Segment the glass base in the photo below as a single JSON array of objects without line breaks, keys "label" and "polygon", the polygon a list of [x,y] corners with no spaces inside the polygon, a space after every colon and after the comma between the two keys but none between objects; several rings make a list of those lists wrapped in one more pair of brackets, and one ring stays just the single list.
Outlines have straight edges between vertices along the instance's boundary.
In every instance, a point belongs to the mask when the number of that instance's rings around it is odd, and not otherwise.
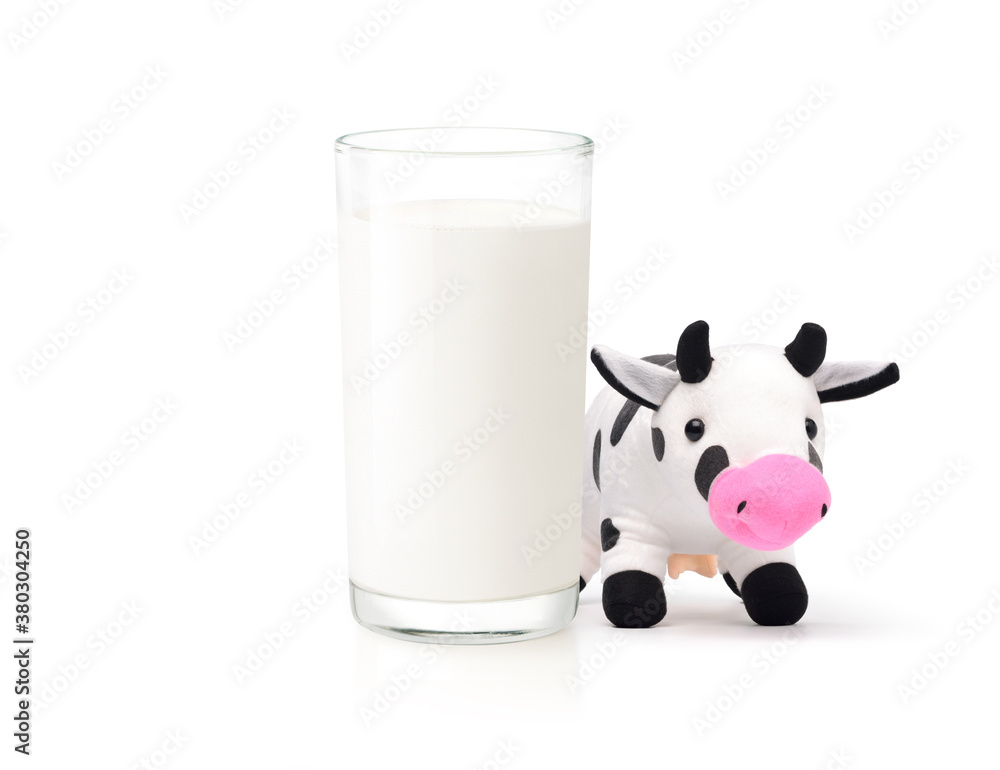
[{"label": "glass base", "polygon": [[419,600],[389,596],[362,589],[351,581],[350,586],[351,610],[359,624],[380,634],[399,639],[429,643],[456,644],[493,644],[537,638],[555,632],[566,626],[576,615],[579,595],[579,582],[552,593],[507,600],[480,602],[454,602]]}]

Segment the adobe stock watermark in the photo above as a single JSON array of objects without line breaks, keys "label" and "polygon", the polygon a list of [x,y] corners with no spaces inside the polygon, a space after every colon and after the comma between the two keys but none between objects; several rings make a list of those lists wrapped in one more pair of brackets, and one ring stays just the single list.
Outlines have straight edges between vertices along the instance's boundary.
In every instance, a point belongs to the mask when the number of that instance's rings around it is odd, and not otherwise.
[{"label": "adobe stock watermark", "polygon": [[299,597],[289,611],[290,618],[279,621],[272,629],[261,633],[259,641],[252,646],[246,648],[242,662],[232,665],[233,673],[238,684],[243,686],[266,666],[297,632],[304,626],[349,583],[347,572],[341,566],[327,569],[318,585]]},{"label": "adobe stock watermark", "polygon": [[684,73],[711,48],[751,5],[751,0],[733,0],[728,5],[712,16],[704,20],[697,29],[687,36],[684,46],[675,50],[671,56],[678,73]]},{"label": "adobe stock watermark", "polygon": [[[519,232],[540,218],[546,210],[554,206],[564,193],[578,184],[577,172],[564,169],[555,176],[541,183],[536,194],[527,202],[522,210],[511,215],[512,223]],[[593,142],[593,157],[597,158],[619,139],[628,127],[619,116],[606,118],[600,129],[591,137]],[[586,156],[578,155],[572,158],[571,163],[577,166],[583,166]]]},{"label": "adobe stock watermark", "polygon": [[[383,181],[390,192],[395,192],[421,168],[430,154],[446,149],[449,139],[449,133],[442,128],[429,129],[427,134],[415,140],[413,150],[403,155],[397,164],[394,171],[384,171]],[[462,127],[485,104],[492,100],[502,86],[493,73],[480,76],[467,94],[453,102],[445,109],[441,117],[442,125],[448,127]]]},{"label": "adobe stock watermark", "polygon": [[580,503],[574,501],[567,509],[558,511],[550,517],[550,522],[543,527],[535,530],[532,542],[521,546],[521,553],[527,565],[530,565],[544,554],[568,532],[578,533],[578,527],[582,513],[582,507]]},{"label": "adobe stock watermark", "polygon": [[951,322],[973,302],[989,286],[1000,270],[1000,255],[993,254],[982,257],[972,270],[952,285],[946,293],[943,302],[915,324],[914,328],[900,339],[900,347],[886,356],[904,366],[911,362],[938,337]]},{"label": "adobe stock watermark", "polygon": [[938,130],[933,138],[923,147],[905,159],[901,165],[899,174],[885,185],[875,190],[870,197],[869,202],[858,206],[856,217],[841,224],[849,245],[854,245],[859,239],[870,231],[876,223],[884,218],[915,185],[925,178],[928,173],[955,145],[961,137],[957,130],[949,125]]},{"label": "adobe stock watermark", "polygon": [[575,695],[592,681],[613,659],[617,657],[621,649],[626,645],[628,640],[626,634],[621,631],[616,631],[609,639],[595,644],[593,652],[580,659],[575,673],[567,674],[565,680],[571,695]]},{"label": "adobe stock watermark", "polygon": [[796,289],[792,287],[783,287],[776,290],[771,299],[767,301],[740,326],[739,333],[745,340],[732,345],[715,357],[713,366],[724,370],[730,366],[746,352],[745,344],[754,344],[760,341],[768,331],[778,323],[781,317],[788,313],[800,299]]},{"label": "adobe stock watermark", "polygon": [[797,626],[789,626],[780,638],[754,655],[750,662],[751,670],[742,674],[734,681],[723,686],[720,694],[706,703],[702,712],[692,718],[692,724],[698,736],[703,737],[720,723],[722,719],[744,700],[752,689],[758,686],[773,668],[784,659],[800,638],[802,633]]},{"label": "adobe stock watermark", "polygon": [[[413,662],[409,664],[401,671],[389,677],[388,681],[376,691],[368,703],[359,707],[359,714],[365,726],[370,727],[389,713],[394,705],[402,700],[405,696],[428,671],[439,662],[450,649],[449,645],[441,644],[422,645]],[[456,610],[446,631],[453,633],[468,631],[472,626],[472,620],[464,610]]]},{"label": "adobe stock watermark", "polygon": [[611,285],[609,294],[594,308],[588,311],[586,319],[578,325],[567,329],[567,336],[555,342],[555,351],[560,360],[564,362],[579,351],[586,348],[588,336],[592,337],[601,329],[645,286],[668,264],[672,257],[663,246],[655,245],[648,247],[646,256]]},{"label": "adobe stock watermark", "polygon": [[516,745],[510,737],[499,741],[487,760],[474,766],[473,770],[498,770],[502,767],[506,767],[516,754],[520,752],[520,747]]},{"label": "adobe stock watermark", "polygon": [[316,244],[310,254],[293,264],[281,274],[277,285],[260,297],[255,298],[252,303],[252,309],[235,319],[231,330],[225,330],[222,335],[222,340],[228,352],[232,354],[255,334],[276,312],[279,308],[307,282],[337,253],[337,245],[333,235],[317,237]]},{"label": "adobe stock watermark", "polygon": [[190,200],[178,204],[178,210],[185,224],[189,224],[203,214],[239,176],[267,150],[292,124],[296,118],[289,108],[282,106],[273,109],[270,116],[263,125],[247,134],[239,143],[233,156],[215,169],[209,172],[207,179],[194,187]]},{"label": "adobe stock watermark", "polygon": [[356,393],[360,395],[366,387],[372,386],[398,358],[426,332],[431,329],[434,322],[469,288],[457,279],[448,279],[441,290],[429,301],[422,304],[407,317],[407,327],[401,330],[390,340],[380,345],[379,350],[361,364],[361,369],[350,377],[350,381]]},{"label": "adobe stock watermark", "polygon": [[746,158],[730,165],[728,176],[716,180],[716,189],[723,201],[727,201],[764,167],[772,156],[776,155],[833,98],[834,93],[828,86],[820,84],[811,86],[809,94],[802,102],[787,111],[773,123],[773,133],[762,141],[744,150]]},{"label": "adobe stock watermark", "polygon": [[218,19],[222,22],[228,16],[244,5],[245,0],[213,0],[212,7],[215,12]]},{"label": "adobe stock watermark", "polygon": [[969,472],[970,468],[960,459],[948,460],[946,469],[934,480],[926,484],[912,496],[909,509],[883,525],[881,533],[868,539],[863,553],[856,554],[853,559],[854,565],[861,577],[878,563],[921,521],[934,509]]},{"label": "adobe stock watermark", "polygon": [[594,144],[594,159],[601,157],[619,140],[629,127],[621,116],[607,116],[596,131],[591,132],[590,137]]},{"label": "adobe stock watermark", "polygon": [[31,350],[26,361],[18,365],[16,370],[23,384],[27,385],[41,374],[82,335],[83,331],[99,318],[132,283],[134,276],[128,272],[128,268],[111,268],[110,279],[98,290],[88,295],[77,304],[71,320],[67,321],[55,330],[48,332],[44,341]]},{"label": "adobe stock watermark", "polygon": [[269,461],[258,466],[248,475],[244,489],[232,497],[230,501],[218,504],[218,512],[204,518],[198,534],[188,535],[188,544],[194,556],[198,557],[219,540],[223,534],[253,506],[277,480],[283,476],[289,467],[296,463],[306,449],[294,438],[283,442],[280,448]]},{"label": "adobe stock watermark", "polygon": [[904,680],[897,685],[896,692],[903,706],[910,706],[919,695],[926,691],[932,681],[953,664],[955,659],[980,635],[989,629],[1000,614],[1000,589],[994,587],[985,603],[959,621],[951,635],[945,643],[927,653],[919,663],[911,667]]},{"label": "adobe stock watermark", "polygon": [[[614,452],[601,452],[599,474],[601,478],[626,478],[628,473],[639,463],[644,462],[648,452],[640,452],[638,442],[625,441],[618,444]],[[584,488],[584,506],[593,505],[599,509],[600,505],[601,494],[596,485],[591,486],[588,481]],[[596,541],[598,537],[597,532],[585,532],[583,537],[593,537]],[[583,527],[588,522],[585,516],[581,523]],[[605,385],[602,379],[602,387]]]},{"label": "adobe stock watermark", "polygon": [[82,165],[85,160],[93,155],[97,148],[103,145],[105,139],[129,119],[143,102],[164,83],[169,74],[163,70],[162,65],[154,64],[146,67],[143,76],[112,99],[107,114],[82,130],[76,139],[67,144],[64,152],[60,157],[53,159],[51,166],[57,181],[62,182]]},{"label": "adobe stock watermark", "polygon": [[568,21],[577,11],[581,7],[586,4],[587,0],[561,0],[557,4],[553,5],[546,9],[545,13],[545,17],[551,31],[555,31],[560,26]]},{"label": "adobe stock watermark", "polygon": [[42,30],[46,29],[61,12],[64,6],[68,5],[71,0],[38,0],[34,10],[20,18],[20,24],[9,31],[7,37],[13,51],[16,54],[38,37]]},{"label": "adobe stock watermark", "polygon": [[543,183],[539,193],[525,205],[521,212],[516,212],[511,215],[511,219],[517,231],[522,232],[525,227],[530,225],[540,218],[544,212],[556,203],[566,190],[577,185],[578,180],[573,172],[564,169],[556,177]]},{"label": "adobe stock watermark", "polygon": [[848,754],[846,750],[840,749],[831,749],[827,757],[825,762],[822,766],[823,770],[844,770],[857,760],[853,755]]},{"label": "adobe stock watermark", "polygon": [[155,399],[154,406],[147,416],[133,423],[120,434],[119,444],[97,460],[93,461],[88,469],[76,477],[70,490],[63,492],[60,499],[67,513],[72,514],[76,512],[92,499],[95,493],[109,482],[136,452],[146,444],[177,411],[178,407],[169,397],[160,397]]},{"label": "adobe stock watermark", "polygon": [[908,23],[926,4],[928,0],[903,0],[903,2],[897,2],[893,3],[889,12],[886,16],[878,20],[877,27],[883,41],[887,41],[903,29]]},{"label": "adobe stock watermark", "polygon": [[353,64],[353,60],[372,45],[374,41],[380,37],[406,9],[414,4],[412,0],[390,0],[383,5],[370,11],[364,20],[356,26],[348,38],[340,43],[340,51],[348,65]]},{"label": "adobe stock watermark", "polygon": [[157,770],[167,765],[171,758],[179,751],[181,747],[189,741],[189,737],[181,734],[180,730],[167,730],[163,740],[154,749],[131,765],[131,770]]},{"label": "adobe stock watermark", "polygon": [[488,409],[486,418],[481,424],[455,441],[452,448],[452,456],[444,460],[436,467],[424,473],[423,478],[408,488],[405,500],[395,503],[394,509],[398,522],[404,524],[433,498],[447,482],[452,477],[487,444],[497,432],[513,418],[504,405]]},{"label": "adobe stock watermark", "polygon": [[0,561],[0,586],[3,586],[8,579],[16,575],[17,570],[14,562],[11,557],[3,557]]},{"label": "adobe stock watermark", "polygon": [[770,302],[752,315],[740,328],[740,334],[750,343],[757,343],[765,333],[778,323],[781,317],[791,310],[800,297],[794,287],[784,287],[777,290]]},{"label": "adobe stock watermark", "polygon": [[121,602],[113,617],[86,638],[83,650],[75,655],[70,661],[59,665],[55,674],[36,689],[33,704],[40,714],[49,708],[73,686],[80,679],[84,672],[90,670],[96,660],[106,654],[110,649],[118,644],[125,634],[145,612],[145,608],[139,606],[136,600],[127,600]]}]

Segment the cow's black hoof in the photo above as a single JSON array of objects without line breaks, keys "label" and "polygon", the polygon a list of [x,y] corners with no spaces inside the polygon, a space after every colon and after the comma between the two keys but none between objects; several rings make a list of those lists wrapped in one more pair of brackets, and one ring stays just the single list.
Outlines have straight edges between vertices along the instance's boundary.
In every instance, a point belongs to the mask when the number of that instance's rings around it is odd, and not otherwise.
[{"label": "cow's black hoof", "polygon": [[653,626],[664,618],[666,613],[666,599],[662,581],[649,573],[637,570],[631,570],[617,573],[605,578],[603,586],[603,605],[605,613],[610,622],[620,628],[645,628]]},{"label": "cow's black hoof", "polygon": [[737,597],[742,597],[741,593],[734,580],[729,572],[723,572],[723,578],[726,584],[732,591]]},{"label": "cow's black hoof", "polygon": [[766,626],[789,625],[796,623],[805,613],[808,603],[807,590],[796,567],[787,563],[770,563],[757,568],[744,579],[741,590],[743,600],[749,616],[757,624]]}]

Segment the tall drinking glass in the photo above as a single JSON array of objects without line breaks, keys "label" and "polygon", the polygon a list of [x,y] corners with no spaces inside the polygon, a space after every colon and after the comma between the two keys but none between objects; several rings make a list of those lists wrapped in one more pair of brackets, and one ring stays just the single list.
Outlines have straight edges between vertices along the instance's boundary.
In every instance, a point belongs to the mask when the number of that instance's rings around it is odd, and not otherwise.
[{"label": "tall drinking glass", "polygon": [[349,569],[352,608],[358,623],[386,635],[441,642],[483,643],[535,637],[560,629],[574,617],[578,599],[586,346],[578,343],[587,312],[593,142],[577,134],[525,129],[452,127],[376,131],[342,136],[336,145]]}]

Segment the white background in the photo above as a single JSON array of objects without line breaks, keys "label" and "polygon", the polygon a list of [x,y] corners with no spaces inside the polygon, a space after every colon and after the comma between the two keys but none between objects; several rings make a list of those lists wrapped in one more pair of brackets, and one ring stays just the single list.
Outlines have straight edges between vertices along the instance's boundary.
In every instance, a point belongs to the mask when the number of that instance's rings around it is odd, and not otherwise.
[{"label": "white background", "polygon": [[[905,3],[906,13],[889,2],[567,3],[516,1],[492,4],[437,0],[361,3],[55,2],[10,0],[0,13],[0,268],[2,272],[3,504],[0,516],[3,766],[128,768],[182,741],[165,766],[182,768],[482,767],[501,759],[511,768],[699,766],[809,768],[957,767],[994,753],[998,587],[995,473],[997,287],[977,276],[983,259],[998,253],[998,6],[984,1]],[[603,617],[597,585],[587,588],[572,626],[543,640],[485,648],[432,649],[378,637],[354,624],[345,591],[325,576],[346,573],[336,258],[328,259],[232,352],[223,338],[336,228],[332,140],[347,131],[459,122],[572,130],[600,139],[594,183],[591,308],[612,298],[615,312],[592,319],[590,339],[636,354],[670,351],[683,325],[705,317],[718,344],[755,340],[784,346],[804,320],[822,323],[829,333],[829,359],[892,358],[902,366],[901,384],[862,401],[830,405],[826,468],[835,501],[829,518],[799,543],[799,565],[810,591],[810,610],[794,631],[755,627],[721,581],[686,574],[670,592],[668,620],[655,629],[618,632]],[[13,756],[13,538],[19,526],[31,527],[35,695],[31,759]],[[197,556],[189,540],[242,493],[253,503]],[[259,496],[248,479],[293,439],[304,449]],[[81,478],[117,450],[123,462],[81,505],[66,505]],[[182,210],[234,158],[241,170],[197,216]],[[718,185],[770,138],[774,152],[729,196]],[[643,266],[652,246],[672,256],[628,298],[617,286]],[[252,160],[240,145],[266,127],[275,109],[294,116]],[[282,624],[293,632],[251,677],[236,673]],[[375,12],[392,20],[353,55],[343,50]],[[916,175],[911,157],[932,146],[939,131],[958,136]],[[165,419],[131,449],[121,435],[155,413]],[[103,125],[112,127],[82,160],[69,153]],[[924,666],[933,679],[906,698],[898,688]],[[126,271],[128,287],[105,296],[113,270]],[[882,212],[877,203],[896,179],[906,186]],[[98,295],[111,300],[92,318],[81,304]],[[474,96],[480,78],[497,83],[485,99]],[[874,212],[858,235],[859,206]],[[603,384],[590,368],[588,398]],[[803,108],[813,88],[829,96]],[[806,117],[791,133],[785,114]],[[156,399],[177,405],[165,418]]]}]

